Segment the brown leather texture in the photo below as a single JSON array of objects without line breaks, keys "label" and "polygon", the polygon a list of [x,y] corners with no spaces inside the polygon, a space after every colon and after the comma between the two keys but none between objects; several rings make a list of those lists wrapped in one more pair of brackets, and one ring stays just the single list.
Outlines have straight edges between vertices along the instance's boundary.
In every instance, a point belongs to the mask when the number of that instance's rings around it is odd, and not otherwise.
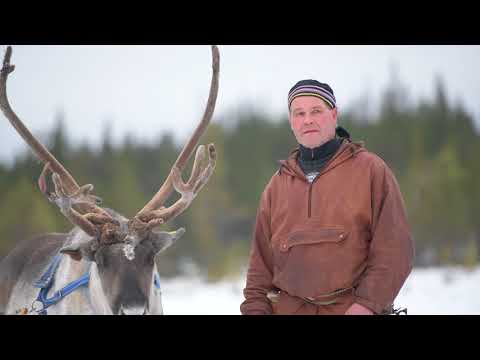
[{"label": "brown leather texture", "polygon": [[[404,202],[394,174],[381,158],[369,152],[361,145],[344,140],[343,144],[312,184],[308,182],[297,162],[298,150],[293,151],[287,161],[282,161],[280,169],[272,178],[262,194],[256,220],[246,284],[244,291],[245,299],[240,308],[243,314],[344,313],[346,305],[357,302],[380,314],[390,307],[412,269],[414,253],[414,245],[407,219]],[[327,294],[354,286],[353,294],[342,297],[341,303],[329,305],[314,305],[301,299],[322,300]],[[265,294],[273,289],[282,290],[281,300],[273,306]]]}]

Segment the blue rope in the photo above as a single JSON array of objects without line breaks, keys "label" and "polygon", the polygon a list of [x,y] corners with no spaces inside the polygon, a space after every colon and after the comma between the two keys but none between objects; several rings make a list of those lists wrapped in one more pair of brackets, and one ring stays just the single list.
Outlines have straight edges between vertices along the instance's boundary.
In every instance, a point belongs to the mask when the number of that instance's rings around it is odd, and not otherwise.
[{"label": "blue rope", "polygon": [[[42,276],[33,286],[41,288],[36,300],[37,301],[42,303],[42,309],[38,311],[38,315],[47,315],[47,308],[57,303],[72,292],[81,287],[89,284],[90,276],[90,269],[91,263],[90,263],[86,272],[82,277],[68,284],[64,287],[56,292],[49,298],[46,297],[53,284],[53,279],[60,262],[62,255],[58,254],[49,266],[46,272]],[[157,290],[160,290],[160,277],[156,272],[154,275],[154,285]]]},{"label": "blue rope", "polygon": [[[42,309],[38,313],[41,315],[47,315],[46,309],[51,306],[57,303],[65,297],[80,287],[88,285],[90,278],[90,264],[85,274],[80,278],[71,282],[61,289],[57,291],[49,298],[46,297],[50,289],[53,284],[53,278],[55,273],[57,269],[61,258],[59,253],[54,259],[52,263],[49,267],[46,272],[38,282],[34,285],[41,288],[36,300],[42,303]],[[40,280],[44,280],[43,282]]]},{"label": "blue rope", "polygon": [[157,290],[160,290],[160,278],[158,274],[156,272],[154,275],[154,285]]}]

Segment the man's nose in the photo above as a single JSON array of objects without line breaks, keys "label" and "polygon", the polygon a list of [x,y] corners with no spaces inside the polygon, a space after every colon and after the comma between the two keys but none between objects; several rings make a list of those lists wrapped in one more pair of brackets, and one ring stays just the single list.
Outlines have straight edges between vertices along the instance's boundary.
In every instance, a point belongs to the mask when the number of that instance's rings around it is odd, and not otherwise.
[{"label": "man's nose", "polygon": [[308,114],[306,114],[304,118],[304,124],[311,124],[313,121],[312,117]]}]

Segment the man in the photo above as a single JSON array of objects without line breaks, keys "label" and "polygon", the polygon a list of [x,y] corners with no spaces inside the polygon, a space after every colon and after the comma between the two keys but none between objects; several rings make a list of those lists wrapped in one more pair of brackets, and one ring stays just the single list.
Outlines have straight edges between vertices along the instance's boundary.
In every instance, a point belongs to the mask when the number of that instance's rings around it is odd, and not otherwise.
[{"label": "man", "polygon": [[414,253],[413,241],[407,221],[404,203],[395,177],[384,161],[357,143],[352,142],[348,133],[337,125],[336,99],[330,86],[315,80],[303,80],[294,85],[288,96],[289,117],[290,125],[299,145],[282,164],[263,192],[258,210],[243,302],[240,307],[242,314],[345,314],[352,315],[387,314],[392,312],[394,300],[411,271]]}]

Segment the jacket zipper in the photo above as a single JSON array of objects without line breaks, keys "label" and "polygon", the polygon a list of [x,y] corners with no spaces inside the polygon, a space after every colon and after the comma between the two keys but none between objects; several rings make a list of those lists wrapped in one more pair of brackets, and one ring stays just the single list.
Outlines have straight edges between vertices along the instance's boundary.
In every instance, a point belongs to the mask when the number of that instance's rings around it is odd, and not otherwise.
[{"label": "jacket zipper", "polygon": [[[325,167],[310,184],[309,182],[308,207],[308,218],[311,218],[311,203],[312,191],[313,183],[318,180],[319,177],[324,174]],[[312,149],[312,159],[314,154]]]},{"label": "jacket zipper", "polygon": [[310,182],[309,188],[308,205],[308,218],[312,217],[311,216],[311,198],[313,182],[311,184]]},{"label": "jacket zipper", "polygon": [[324,174],[324,173],[323,169],[310,184],[309,182],[308,200],[308,218],[311,218],[311,212],[312,204],[311,206],[312,200],[312,192],[313,184],[318,180],[320,176]]}]

